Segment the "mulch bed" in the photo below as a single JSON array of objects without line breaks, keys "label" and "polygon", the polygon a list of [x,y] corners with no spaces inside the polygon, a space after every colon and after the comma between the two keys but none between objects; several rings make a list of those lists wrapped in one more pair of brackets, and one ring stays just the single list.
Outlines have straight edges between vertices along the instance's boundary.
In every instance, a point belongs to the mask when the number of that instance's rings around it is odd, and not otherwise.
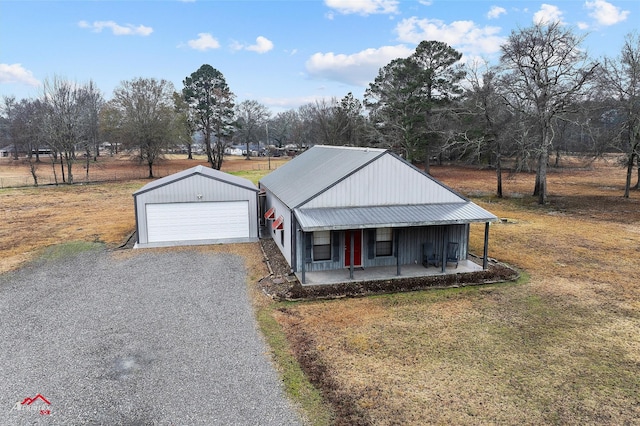
[{"label": "mulch bed", "polygon": [[260,280],[259,284],[264,292],[275,300],[286,300],[290,301],[299,300],[329,299],[347,297],[360,297],[368,295],[421,290],[439,288],[461,287],[512,281],[518,279],[520,275],[518,271],[504,264],[491,259],[487,270],[469,273],[452,274],[422,277],[412,277],[373,281],[364,281],[327,285],[302,285],[291,271],[289,266],[273,240],[269,238],[259,240],[265,255],[265,260],[269,266],[271,274]]}]

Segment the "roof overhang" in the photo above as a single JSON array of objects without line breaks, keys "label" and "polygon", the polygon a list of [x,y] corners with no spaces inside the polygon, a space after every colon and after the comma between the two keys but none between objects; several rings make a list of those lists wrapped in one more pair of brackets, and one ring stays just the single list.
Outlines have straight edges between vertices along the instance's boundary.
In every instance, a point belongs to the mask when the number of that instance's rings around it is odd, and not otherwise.
[{"label": "roof overhang", "polygon": [[489,222],[498,221],[497,217],[472,202],[458,203],[407,205],[373,206],[334,208],[306,208],[293,209],[297,221],[304,232],[327,230],[364,229],[371,228],[432,226],[438,225],[461,224],[476,222]]}]

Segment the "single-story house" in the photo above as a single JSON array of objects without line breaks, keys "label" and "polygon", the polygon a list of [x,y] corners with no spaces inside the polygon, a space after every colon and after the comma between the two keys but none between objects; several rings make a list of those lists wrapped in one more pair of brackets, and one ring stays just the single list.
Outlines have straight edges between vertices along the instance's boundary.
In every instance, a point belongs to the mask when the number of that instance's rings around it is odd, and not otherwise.
[{"label": "single-story house", "polygon": [[0,148],[0,157],[9,157],[15,150],[15,148],[13,144],[3,147]]},{"label": "single-story house", "polygon": [[246,155],[246,149],[241,146],[235,145],[233,146],[226,147],[224,151],[225,155],[230,155],[239,156]]},{"label": "single-story house", "polygon": [[197,166],[157,180],[147,184],[133,194],[135,211],[137,240],[134,247],[152,247],[227,243],[234,242],[249,242],[258,240],[258,188],[249,180],[206,167]]},{"label": "single-story house", "polygon": [[489,223],[498,220],[495,216],[389,151],[381,149],[325,146],[314,146],[261,179],[259,185],[263,198],[260,215],[266,219],[273,239],[296,275],[305,284],[305,274],[315,271],[330,271],[348,268],[352,279],[355,269],[395,265],[399,276],[403,265],[433,264],[444,273],[448,264],[452,267],[467,259],[468,253],[470,224],[474,222],[485,223],[485,240],[483,268],[487,268],[488,237]]}]

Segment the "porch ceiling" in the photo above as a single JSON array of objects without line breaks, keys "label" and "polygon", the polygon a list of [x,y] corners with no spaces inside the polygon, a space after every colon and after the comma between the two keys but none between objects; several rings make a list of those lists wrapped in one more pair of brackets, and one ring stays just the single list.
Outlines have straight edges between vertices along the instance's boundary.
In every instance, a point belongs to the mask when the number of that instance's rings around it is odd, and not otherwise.
[{"label": "porch ceiling", "polygon": [[408,227],[458,224],[476,222],[493,222],[499,218],[471,202],[462,203],[430,204],[349,207],[345,208],[325,208],[295,209],[294,214],[303,231],[308,232],[323,230],[335,230],[398,227]]}]

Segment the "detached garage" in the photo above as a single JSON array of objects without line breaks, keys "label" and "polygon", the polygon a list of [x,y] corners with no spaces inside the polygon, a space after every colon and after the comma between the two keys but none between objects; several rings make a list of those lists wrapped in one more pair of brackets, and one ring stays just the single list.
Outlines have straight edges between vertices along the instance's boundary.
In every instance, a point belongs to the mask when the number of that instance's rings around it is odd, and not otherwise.
[{"label": "detached garage", "polygon": [[135,247],[156,247],[258,241],[258,216],[257,199],[258,189],[251,181],[209,168],[197,166],[149,183],[133,194],[135,208],[137,241]]}]

